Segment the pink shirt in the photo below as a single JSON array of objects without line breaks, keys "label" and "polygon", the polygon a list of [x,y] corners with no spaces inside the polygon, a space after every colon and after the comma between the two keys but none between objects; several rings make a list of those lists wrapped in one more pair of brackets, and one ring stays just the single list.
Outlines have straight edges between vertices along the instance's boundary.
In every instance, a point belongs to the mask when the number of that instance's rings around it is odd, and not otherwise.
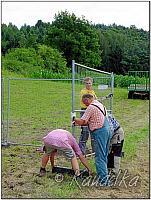
[{"label": "pink shirt", "polygon": [[[87,108],[85,112],[81,118],[82,119],[86,121],[87,124],[88,122],[89,128],[92,132],[94,130],[102,127],[104,123],[104,116],[100,110],[96,107],[90,104]],[[94,104],[101,108],[101,109],[104,113],[104,108],[103,104],[102,104],[98,101],[97,100],[93,100],[92,103],[93,104]]]},{"label": "pink shirt", "polygon": [[62,129],[57,129],[55,130],[54,130],[50,132],[44,137],[43,138],[44,144],[47,146],[52,146],[53,148],[57,147],[55,148],[60,148],[73,149],[77,156],[78,154],[78,157],[81,153],[82,155],[82,153],[75,139],[70,132],[67,131]]}]

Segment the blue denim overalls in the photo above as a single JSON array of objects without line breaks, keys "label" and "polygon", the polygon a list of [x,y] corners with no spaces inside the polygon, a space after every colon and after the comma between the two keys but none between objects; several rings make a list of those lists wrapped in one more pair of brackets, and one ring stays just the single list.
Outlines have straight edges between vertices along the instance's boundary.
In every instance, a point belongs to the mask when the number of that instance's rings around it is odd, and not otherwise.
[{"label": "blue denim overalls", "polygon": [[99,180],[99,182],[103,185],[107,185],[108,181],[108,170],[107,166],[109,149],[110,142],[112,134],[111,133],[109,124],[107,119],[105,116],[103,127],[100,128],[95,130],[92,132],[90,133],[92,134],[94,138],[95,148],[95,155],[96,169]]}]

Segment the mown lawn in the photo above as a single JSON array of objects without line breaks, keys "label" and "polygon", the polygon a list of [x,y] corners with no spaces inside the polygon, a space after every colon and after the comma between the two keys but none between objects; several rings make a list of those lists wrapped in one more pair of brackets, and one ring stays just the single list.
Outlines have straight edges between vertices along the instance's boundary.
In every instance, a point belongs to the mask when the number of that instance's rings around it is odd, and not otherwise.
[{"label": "mown lawn", "polygon": [[[76,181],[71,177],[67,175],[63,177],[63,182],[58,182],[54,179],[57,177],[53,173],[52,175],[49,164],[47,167],[48,172],[46,177],[41,178],[37,176],[39,170],[41,158],[42,155],[36,152],[36,146],[11,146],[7,148],[2,148],[2,198],[119,198],[149,198],[149,151],[148,143],[149,135],[149,100],[132,100],[127,98],[127,89],[115,88],[114,92],[113,109],[113,113],[120,122],[125,132],[125,138],[124,149],[125,155],[122,159],[121,166],[122,170],[128,170],[132,177],[137,175],[140,177],[139,184],[135,187],[131,187],[125,188],[124,185],[113,188],[99,188],[87,186],[82,186],[80,189]],[[55,128],[64,128],[71,130],[70,122],[71,102],[71,83],[64,83],[54,82],[38,84],[35,82],[31,84],[21,82],[19,87],[17,82],[12,82],[11,89],[11,103],[10,120],[9,139],[14,142],[25,143],[29,143],[37,145],[41,145],[41,139],[44,134]],[[63,157],[56,159],[56,165],[67,166],[71,165]],[[89,162],[95,172],[94,158],[90,156]],[[78,86],[78,91],[82,86]]]}]

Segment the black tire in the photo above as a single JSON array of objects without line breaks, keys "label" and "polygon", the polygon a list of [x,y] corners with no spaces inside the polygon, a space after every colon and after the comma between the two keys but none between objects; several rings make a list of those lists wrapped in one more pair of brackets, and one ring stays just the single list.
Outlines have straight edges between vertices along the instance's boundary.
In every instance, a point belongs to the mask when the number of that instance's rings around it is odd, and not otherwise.
[{"label": "black tire", "polygon": [[128,95],[128,99],[132,99],[133,93],[132,91],[129,91]]}]

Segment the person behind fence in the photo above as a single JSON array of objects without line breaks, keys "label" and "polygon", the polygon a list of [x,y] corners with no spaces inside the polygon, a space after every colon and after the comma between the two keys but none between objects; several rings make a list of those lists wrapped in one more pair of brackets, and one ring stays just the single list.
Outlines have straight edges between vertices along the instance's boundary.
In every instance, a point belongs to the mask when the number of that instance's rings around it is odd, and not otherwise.
[{"label": "person behind fence", "polygon": [[89,172],[89,174],[91,174],[91,170],[88,164],[87,160],[83,155],[80,149],[78,144],[72,134],[66,130],[61,129],[57,129],[50,132],[44,137],[43,136],[44,148],[44,154],[41,161],[40,176],[44,176],[46,173],[46,166],[50,158],[51,166],[53,169],[54,165],[54,159],[57,153],[65,155],[66,158],[71,161],[72,169],[74,170],[75,174],[77,177],[80,176],[80,171],[78,162],[76,156],[78,156],[83,165],[86,167]]},{"label": "person behind fence", "polygon": [[95,147],[95,158],[96,170],[99,182],[103,185],[107,185],[109,184],[108,175],[108,170],[107,166],[109,149],[110,140],[112,135],[111,134],[109,123],[106,116],[106,108],[97,100],[95,100],[93,95],[89,94],[85,94],[81,97],[83,102],[87,107],[86,111],[85,112],[81,118],[74,118],[72,122],[76,125],[77,124],[81,126],[84,125],[88,124],[91,134],[93,134]]},{"label": "person behind fence", "polygon": [[108,114],[108,119],[110,126],[112,134],[112,136],[110,144],[110,149],[108,159],[108,168],[111,168],[113,173],[117,175],[119,171],[120,167],[121,159],[122,155],[122,151],[124,140],[124,131],[120,124],[115,118],[112,114]]},{"label": "person behind fence", "polygon": [[[80,112],[80,117],[82,117],[87,107],[83,102],[82,100],[82,96],[85,94],[90,94],[94,96],[96,100],[97,98],[97,97],[93,89],[92,90],[93,79],[90,77],[85,77],[83,81],[85,85],[85,89],[84,87],[80,92],[80,102],[81,110],[83,110],[83,112]],[[89,129],[87,125],[83,125],[85,126],[81,126],[81,132],[79,140],[79,145],[81,150],[84,156],[86,153],[86,144],[88,140],[90,134],[91,138],[91,142],[92,152],[94,152],[94,141],[93,143],[94,139],[92,135],[91,136]]]}]

